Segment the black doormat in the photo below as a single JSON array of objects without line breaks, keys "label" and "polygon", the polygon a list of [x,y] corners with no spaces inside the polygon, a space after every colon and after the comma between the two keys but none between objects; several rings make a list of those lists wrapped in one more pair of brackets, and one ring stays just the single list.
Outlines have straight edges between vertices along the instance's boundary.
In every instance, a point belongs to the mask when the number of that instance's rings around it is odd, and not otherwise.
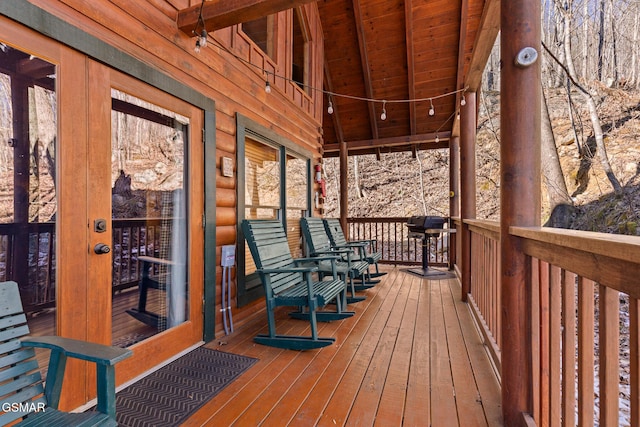
[{"label": "black doormat", "polygon": [[150,426],[176,426],[183,422],[193,413],[257,361],[257,359],[200,347],[117,393],[116,398],[117,423],[121,426],[127,427]]}]

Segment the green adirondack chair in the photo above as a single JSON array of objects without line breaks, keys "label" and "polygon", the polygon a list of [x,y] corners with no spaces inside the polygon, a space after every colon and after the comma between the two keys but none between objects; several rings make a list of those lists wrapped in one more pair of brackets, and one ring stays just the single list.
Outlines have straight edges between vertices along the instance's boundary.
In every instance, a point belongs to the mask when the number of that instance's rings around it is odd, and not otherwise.
[{"label": "green adirondack chair", "polygon": [[347,241],[346,239],[339,219],[335,218],[325,218],[323,221],[326,231],[333,246],[340,247],[351,247],[356,248],[363,254],[363,258],[371,265],[375,265],[375,272],[370,273],[371,277],[379,277],[388,273],[379,271],[378,262],[382,257],[381,252],[377,252],[375,245],[376,241],[374,239],[364,240],[353,240]]},{"label": "green adirondack chair", "polygon": [[[346,283],[340,279],[334,265],[331,280],[314,280],[313,274],[318,271],[319,258],[292,258],[285,232],[281,222],[274,220],[243,220],[241,226],[264,288],[269,333],[256,336],[253,340],[259,343],[280,348],[302,350],[319,348],[332,344],[336,339],[331,337],[326,338],[318,336],[317,321],[330,321],[343,319],[351,316],[355,313],[342,310],[345,305]],[[280,335],[276,334],[275,309],[279,306],[298,306],[299,310],[289,314],[295,318],[310,321],[311,336],[302,336]],[[335,311],[317,311],[322,307],[335,301]],[[329,256],[321,259],[326,262],[335,263],[335,257]]]},{"label": "green adirondack chair", "polygon": [[[0,425],[5,425],[24,418],[18,425],[22,427],[29,426],[116,426],[115,389],[115,364],[133,354],[130,350],[54,336],[40,337],[30,337],[17,283],[12,281],[0,282]],[[97,410],[78,413],[67,413],[58,410],[66,362],[68,356],[95,363],[97,367]],[[43,383],[33,347],[45,348],[51,350],[46,379]]]},{"label": "green adirondack chair", "polygon": [[[360,257],[351,247],[345,246],[343,247],[333,246],[328,236],[321,218],[307,217],[301,219],[301,228],[307,245],[309,249],[309,254],[313,257],[324,256],[332,254],[341,257],[337,263],[338,273],[346,277],[350,286],[352,296],[347,300],[350,302],[356,302],[366,298],[361,296],[355,296],[355,291],[364,290],[370,288],[379,281],[375,281],[371,279],[368,273],[369,263]],[[358,283],[354,283],[357,278]]]}]

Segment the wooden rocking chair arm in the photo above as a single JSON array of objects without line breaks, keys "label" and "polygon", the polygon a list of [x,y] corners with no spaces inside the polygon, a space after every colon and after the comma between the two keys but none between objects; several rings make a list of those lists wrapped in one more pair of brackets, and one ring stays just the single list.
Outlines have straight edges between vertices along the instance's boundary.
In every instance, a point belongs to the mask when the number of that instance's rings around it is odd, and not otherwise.
[{"label": "wooden rocking chair arm", "polygon": [[92,362],[101,365],[113,365],[120,361],[129,357],[133,354],[131,350],[68,338],[53,336],[41,336],[25,338],[20,342],[23,346],[49,349],[54,352],[58,352],[70,357]]},{"label": "wooden rocking chair arm", "polygon": [[257,271],[266,274],[289,273],[310,273],[318,271],[318,266],[306,266],[304,267],[295,267],[277,268],[257,269]]}]

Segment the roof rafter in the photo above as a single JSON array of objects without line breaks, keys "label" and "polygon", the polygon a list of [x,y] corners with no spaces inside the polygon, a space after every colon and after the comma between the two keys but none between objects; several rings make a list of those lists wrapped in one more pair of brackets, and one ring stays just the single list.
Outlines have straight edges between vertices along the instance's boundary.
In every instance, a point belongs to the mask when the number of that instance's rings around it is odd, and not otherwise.
[{"label": "roof rafter", "polygon": [[204,24],[207,31],[212,31],[233,25],[253,20],[276,13],[281,11],[291,9],[316,0],[208,0],[200,4],[183,9],[178,12],[177,23],[179,30],[191,35],[198,25],[201,13]]},{"label": "roof rafter", "polygon": [[[353,7],[356,30],[358,38],[358,42],[360,53],[362,68],[366,97],[370,99],[374,98],[373,94],[372,81],[370,70],[363,25],[362,18],[362,14],[360,0],[353,0]],[[379,136],[374,103],[369,102],[368,105],[371,129],[373,139],[377,139]]]},{"label": "roof rafter", "polygon": [[[461,0],[461,13],[460,20],[459,39],[458,56],[457,73],[456,88],[461,90],[464,86],[464,82],[465,78],[464,74],[465,64],[465,57],[468,20],[468,14],[469,0]],[[459,128],[460,124],[457,115],[454,119],[453,128],[453,134],[457,136],[460,133]],[[456,109],[460,104],[460,100],[464,93],[457,92],[456,97]]]},{"label": "roof rafter", "polygon": [[470,91],[477,91],[481,86],[484,69],[500,29],[500,0],[486,0],[483,11],[479,28],[479,32],[475,40],[473,48],[473,54],[466,79],[466,83]]},{"label": "roof rafter", "polygon": [[[413,7],[412,0],[405,0],[405,27],[406,39],[407,61],[408,88],[409,98],[416,99],[415,82],[414,46],[413,44]],[[410,131],[411,135],[416,135],[416,107],[415,103],[409,103],[409,109]]]}]

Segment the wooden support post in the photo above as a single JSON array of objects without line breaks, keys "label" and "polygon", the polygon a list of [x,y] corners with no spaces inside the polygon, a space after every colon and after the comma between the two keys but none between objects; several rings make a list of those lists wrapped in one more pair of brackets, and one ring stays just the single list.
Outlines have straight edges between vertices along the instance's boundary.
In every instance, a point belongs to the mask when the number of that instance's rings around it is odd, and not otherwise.
[{"label": "wooden support post", "polygon": [[533,62],[534,54],[522,55],[518,65],[515,61],[524,48],[531,48],[539,52],[541,44],[540,2],[525,0],[501,1],[501,210],[501,305],[500,310],[502,321],[502,403],[505,426],[519,425],[525,413],[531,413],[533,397],[531,327],[531,263],[522,250],[519,239],[509,235],[510,226],[535,226],[540,224],[540,112],[541,108],[540,85],[540,60]]},{"label": "wooden support post", "polygon": [[343,231],[347,240],[349,239],[349,230],[347,222],[348,212],[348,151],[346,142],[342,141],[340,145],[339,161],[340,167],[340,220]]},{"label": "wooden support post", "polygon": [[[476,218],[476,166],[475,149],[477,120],[476,115],[476,92],[470,92],[465,95],[466,105],[461,107],[460,173],[460,211],[461,220]],[[467,301],[467,297],[471,290],[471,234],[467,225],[463,223],[460,237],[461,251],[461,275],[462,301]]]},{"label": "wooden support post", "polygon": [[13,116],[13,159],[14,165],[13,190],[14,216],[13,220],[15,231],[13,246],[14,250],[10,278],[20,284],[20,288],[27,306],[32,304],[34,287],[30,286],[28,279],[29,237],[29,200],[30,160],[29,117],[29,82],[17,75],[13,75],[11,79],[11,89]]},{"label": "wooden support post", "polygon": [[[459,182],[460,172],[460,138],[457,136],[450,138],[449,151],[449,184],[450,190],[449,213],[450,218],[459,217],[460,215],[460,186]],[[450,268],[457,263],[456,254],[457,254],[456,245],[458,240],[456,234],[451,234],[449,237],[449,264]],[[452,222],[449,226],[453,226]]]}]

